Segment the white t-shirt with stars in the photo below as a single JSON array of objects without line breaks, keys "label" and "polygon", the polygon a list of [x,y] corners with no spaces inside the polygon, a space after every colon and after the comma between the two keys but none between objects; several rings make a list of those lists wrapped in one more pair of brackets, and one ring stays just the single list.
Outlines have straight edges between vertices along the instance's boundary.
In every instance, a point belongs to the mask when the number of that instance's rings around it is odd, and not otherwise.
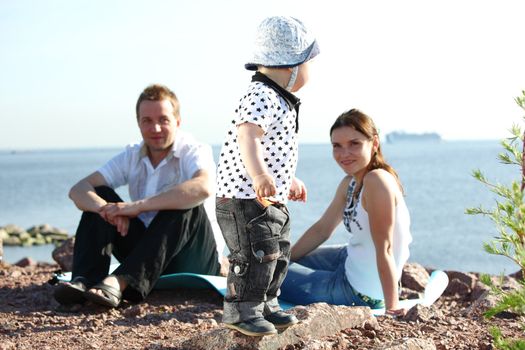
[{"label": "white t-shirt with stars", "polygon": [[295,174],[298,156],[298,152],[296,128],[296,110],[291,108],[284,98],[272,88],[261,82],[251,82],[246,93],[241,99],[225,141],[222,147],[219,162],[217,176],[217,197],[252,199],[257,197],[252,187],[252,181],[241,159],[237,140],[238,136],[237,131],[238,126],[246,122],[258,125],[264,132],[261,142],[263,153],[263,158],[268,171],[275,180],[277,191],[273,199],[281,203],[286,203],[291,184]]}]

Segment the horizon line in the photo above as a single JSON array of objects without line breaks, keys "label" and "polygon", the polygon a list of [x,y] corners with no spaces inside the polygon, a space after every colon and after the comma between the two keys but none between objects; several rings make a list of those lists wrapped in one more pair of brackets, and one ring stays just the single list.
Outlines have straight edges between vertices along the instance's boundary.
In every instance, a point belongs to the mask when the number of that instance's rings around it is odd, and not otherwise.
[{"label": "horizon line", "polygon": [[[91,146],[80,146],[62,147],[58,146],[17,148],[0,148],[0,154],[11,153],[39,152],[52,151],[70,151],[93,150],[105,150],[120,149],[132,143],[127,143],[122,145]],[[424,143],[457,142],[501,142],[503,139],[498,139],[442,139],[438,141],[401,141],[392,143],[388,143],[386,140],[382,140],[383,145],[392,144]],[[299,147],[302,145],[329,145],[329,142],[317,142],[300,142]],[[212,147],[217,147],[222,145],[222,143],[207,143]]]}]

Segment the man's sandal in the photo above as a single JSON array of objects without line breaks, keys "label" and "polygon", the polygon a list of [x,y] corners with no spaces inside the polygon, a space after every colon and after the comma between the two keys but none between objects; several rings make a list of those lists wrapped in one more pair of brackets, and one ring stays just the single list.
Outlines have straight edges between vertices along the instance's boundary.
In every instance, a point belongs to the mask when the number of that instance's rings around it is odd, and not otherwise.
[{"label": "man's sandal", "polygon": [[54,297],[57,302],[63,305],[81,304],[85,302],[85,298],[84,295],[87,289],[88,281],[84,277],[78,276],[69,282],[63,282],[58,284],[55,288],[54,293]]},{"label": "man's sandal", "polygon": [[[107,307],[111,307],[115,308],[119,305],[122,299],[122,294],[119,288],[108,285],[101,282],[93,287],[89,290],[84,293],[84,297],[89,300],[97,304],[102,305]],[[102,295],[99,294],[91,290],[98,290],[102,292]]]}]

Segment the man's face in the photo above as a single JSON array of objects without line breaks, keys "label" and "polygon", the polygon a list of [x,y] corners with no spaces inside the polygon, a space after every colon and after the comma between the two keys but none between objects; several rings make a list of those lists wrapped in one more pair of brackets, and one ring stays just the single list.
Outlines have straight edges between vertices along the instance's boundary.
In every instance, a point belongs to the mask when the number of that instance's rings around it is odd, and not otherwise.
[{"label": "man's face", "polygon": [[147,146],[149,151],[152,153],[168,151],[174,142],[176,134],[180,124],[180,120],[175,117],[173,105],[166,99],[158,101],[152,101],[146,100],[141,102],[139,106],[139,114],[138,123],[144,142]]}]

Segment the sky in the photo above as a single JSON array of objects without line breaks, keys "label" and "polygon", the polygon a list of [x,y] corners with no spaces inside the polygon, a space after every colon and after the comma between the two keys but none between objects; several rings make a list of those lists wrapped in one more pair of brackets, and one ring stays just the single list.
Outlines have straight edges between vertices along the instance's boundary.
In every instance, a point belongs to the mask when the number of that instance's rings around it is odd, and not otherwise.
[{"label": "sky", "polygon": [[238,101],[246,89],[252,73],[244,70],[244,64],[250,57],[255,30],[262,19],[272,15],[291,15],[302,20],[318,40],[322,53],[312,61],[310,82],[296,94],[302,100],[300,143],[329,143],[328,130],[337,116],[348,109],[360,108],[374,119],[382,135],[397,130],[412,132],[437,132],[446,140],[499,139],[507,136],[511,124],[523,122],[524,113],[513,101],[525,88],[524,1],[418,0],[321,1],[297,0],[236,1],[192,0],[169,1],[33,0],[0,0],[0,150],[117,147],[140,141],[134,110],[136,100],[143,88],[152,83],[166,84],[178,95],[181,105],[182,127],[202,141],[212,144],[221,143]]}]

